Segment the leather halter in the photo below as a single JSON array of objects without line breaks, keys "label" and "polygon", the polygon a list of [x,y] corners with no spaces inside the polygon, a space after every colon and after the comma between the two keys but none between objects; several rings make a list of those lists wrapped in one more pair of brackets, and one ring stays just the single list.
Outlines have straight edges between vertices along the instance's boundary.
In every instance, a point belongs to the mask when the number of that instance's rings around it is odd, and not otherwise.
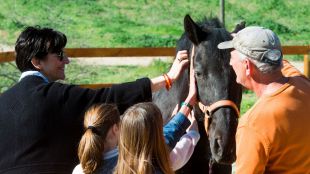
[{"label": "leather halter", "polygon": [[239,115],[239,110],[235,103],[233,101],[229,100],[220,100],[208,106],[204,105],[200,102],[198,103],[200,110],[208,117],[206,118],[210,118],[212,116],[213,112],[222,107],[230,107],[235,110],[239,118],[240,113]]},{"label": "leather halter", "polygon": [[[202,104],[199,100],[198,105],[200,109],[205,115],[204,121],[205,129],[205,130],[208,135],[208,128],[210,123],[209,120],[210,119],[212,118],[212,114],[218,109],[222,108],[223,107],[229,107],[233,109],[236,112],[238,119],[240,115],[239,110],[237,106],[233,101],[225,99],[226,100],[220,100],[210,105],[206,105]],[[191,61],[194,61],[195,47],[193,44],[191,56]]]}]

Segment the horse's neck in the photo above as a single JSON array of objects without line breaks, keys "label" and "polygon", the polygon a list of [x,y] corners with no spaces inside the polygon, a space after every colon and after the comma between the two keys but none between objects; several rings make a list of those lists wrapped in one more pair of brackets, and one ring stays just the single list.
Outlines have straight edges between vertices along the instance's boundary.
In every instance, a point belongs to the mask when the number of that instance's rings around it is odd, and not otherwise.
[{"label": "horse's neck", "polygon": [[170,118],[173,111],[176,105],[182,103],[180,102],[184,101],[187,96],[188,92],[188,70],[184,70],[183,72],[177,80],[173,83],[172,88],[168,91],[165,89],[163,89],[153,95],[153,102],[158,106],[162,113],[164,122],[167,122]]}]

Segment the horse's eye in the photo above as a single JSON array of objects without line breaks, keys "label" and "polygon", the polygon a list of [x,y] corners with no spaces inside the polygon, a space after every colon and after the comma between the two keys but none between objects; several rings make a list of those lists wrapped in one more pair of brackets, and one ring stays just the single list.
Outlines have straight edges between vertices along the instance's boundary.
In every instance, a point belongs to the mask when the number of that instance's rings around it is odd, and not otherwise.
[{"label": "horse's eye", "polygon": [[195,74],[196,77],[201,77],[202,74],[201,73],[196,71]]}]

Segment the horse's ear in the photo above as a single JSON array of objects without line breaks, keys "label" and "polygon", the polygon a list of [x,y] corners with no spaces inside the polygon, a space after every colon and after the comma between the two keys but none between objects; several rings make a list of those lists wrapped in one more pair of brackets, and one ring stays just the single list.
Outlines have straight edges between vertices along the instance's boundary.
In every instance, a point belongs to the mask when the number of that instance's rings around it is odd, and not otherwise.
[{"label": "horse's ear", "polygon": [[242,21],[242,22],[236,25],[235,28],[231,33],[237,33],[241,30],[245,28],[245,26],[246,22],[244,21]]},{"label": "horse's ear", "polygon": [[188,14],[184,17],[184,26],[185,32],[188,38],[196,45],[198,45],[207,35],[207,33],[200,28],[191,18]]}]

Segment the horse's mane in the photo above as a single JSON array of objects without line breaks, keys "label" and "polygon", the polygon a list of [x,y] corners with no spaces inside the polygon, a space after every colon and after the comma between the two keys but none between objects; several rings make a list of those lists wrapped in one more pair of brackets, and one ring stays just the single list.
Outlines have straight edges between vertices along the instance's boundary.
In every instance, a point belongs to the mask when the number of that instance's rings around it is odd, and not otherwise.
[{"label": "horse's mane", "polygon": [[209,17],[205,17],[201,20],[196,23],[201,27],[203,28],[201,29],[214,28],[224,28],[223,24],[220,21],[217,17],[212,17],[213,16]]}]

